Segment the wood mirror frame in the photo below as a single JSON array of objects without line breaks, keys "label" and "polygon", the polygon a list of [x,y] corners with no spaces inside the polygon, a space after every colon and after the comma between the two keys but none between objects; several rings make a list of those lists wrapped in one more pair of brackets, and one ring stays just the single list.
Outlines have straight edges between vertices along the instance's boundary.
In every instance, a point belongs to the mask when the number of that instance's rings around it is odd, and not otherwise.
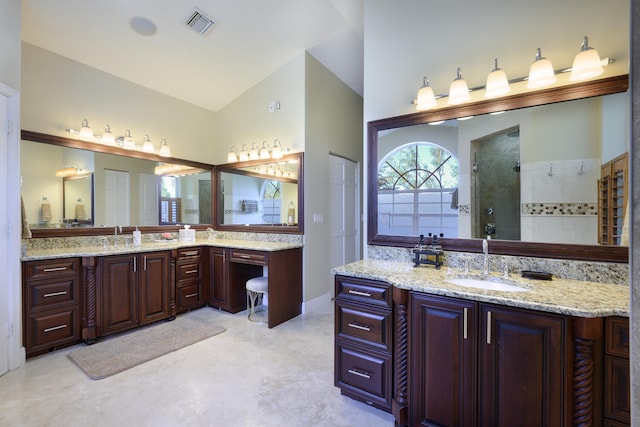
[{"label": "wood mirror frame", "polygon": [[[378,234],[378,194],[377,185],[378,163],[378,132],[395,128],[415,125],[444,120],[536,106],[617,93],[627,92],[629,84],[629,75],[623,75],[520,94],[431,111],[421,112],[377,120],[368,122],[368,204],[368,245],[412,247],[417,243],[417,237],[382,235]],[[629,247],[546,243],[499,240],[491,240],[491,253],[506,255],[590,261],[628,263]],[[440,241],[445,251],[482,252],[482,239],[443,238]]]},{"label": "wood mirror frame", "polygon": [[[214,175],[214,165],[169,157],[165,157],[155,154],[109,146],[89,143],[80,140],[25,130],[21,130],[21,140],[24,140],[102,153],[111,154],[165,163],[175,163],[211,171],[213,181]],[[31,230],[33,238],[67,237],[82,236],[92,236],[113,233],[112,227],[83,227],[81,228],[35,228]],[[157,226],[139,226],[138,229],[144,233],[163,232],[175,232],[179,227],[175,225],[161,225]],[[205,230],[214,225],[210,224],[195,224],[190,227],[197,230]],[[123,232],[133,231],[136,227],[123,227]],[[215,200],[212,196],[212,213],[214,208],[213,204]]]},{"label": "wood mirror frame", "polygon": [[[264,175],[260,175],[249,170],[257,166],[274,163],[274,160],[256,160],[233,163],[216,166],[214,192],[214,199],[216,203],[214,218],[216,230],[225,231],[248,232],[294,234],[304,234],[304,157],[303,153],[293,153],[286,155],[277,161],[297,160],[298,167],[297,176],[297,206],[296,204],[298,222],[292,226],[284,225],[253,224],[249,225],[237,224],[223,224],[222,219],[224,215],[224,205],[221,200],[222,196],[222,181],[220,178],[222,172],[265,178]],[[278,178],[279,180],[293,182],[290,178]]]}]

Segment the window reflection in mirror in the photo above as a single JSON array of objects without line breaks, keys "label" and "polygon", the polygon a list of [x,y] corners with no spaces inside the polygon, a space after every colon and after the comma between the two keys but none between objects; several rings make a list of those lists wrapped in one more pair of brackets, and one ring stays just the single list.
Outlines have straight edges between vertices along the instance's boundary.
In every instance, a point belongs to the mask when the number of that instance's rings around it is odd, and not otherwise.
[{"label": "window reflection in mirror", "polygon": [[94,202],[94,186],[93,173],[85,173],[66,177],[63,178],[63,221],[65,225],[78,226],[93,226],[94,222],[93,210]]}]

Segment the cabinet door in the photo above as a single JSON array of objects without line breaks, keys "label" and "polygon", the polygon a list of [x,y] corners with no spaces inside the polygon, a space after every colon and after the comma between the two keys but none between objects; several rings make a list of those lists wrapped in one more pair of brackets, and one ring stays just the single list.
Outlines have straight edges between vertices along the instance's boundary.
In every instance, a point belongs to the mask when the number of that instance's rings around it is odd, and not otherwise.
[{"label": "cabinet door", "polygon": [[101,258],[101,301],[101,334],[104,335],[138,326],[138,297],[136,265],[136,257],[131,255],[123,256],[109,256]]},{"label": "cabinet door", "polygon": [[570,402],[571,398],[565,390],[566,379],[565,340],[565,319],[561,316],[537,313],[482,304],[480,308],[480,348],[479,389],[480,425],[493,426],[560,426],[569,424],[571,408]]},{"label": "cabinet door", "polygon": [[169,280],[169,268],[170,258],[168,252],[153,252],[140,255],[138,261],[137,269],[139,276],[139,303],[140,315],[139,322],[141,325],[163,319],[170,316],[169,307],[169,295],[170,291]]},{"label": "cabinet door", "polygon": [[411,342],[416,344],[411,347],[410,362],[410,394],[411,398],[410,413],[411,425],[473,426],[478,425],[476,421],[476,390],[477,328],[476,323],[477,303],[421,294],[413,294],[411,305]]},{"label": "cabinet door", "polygon": [[214,307],[225,309],[228,309],[228,268],[227,251],[226,249],[210,248],[210,278],[211,282],[209,296],[209,304]]}]

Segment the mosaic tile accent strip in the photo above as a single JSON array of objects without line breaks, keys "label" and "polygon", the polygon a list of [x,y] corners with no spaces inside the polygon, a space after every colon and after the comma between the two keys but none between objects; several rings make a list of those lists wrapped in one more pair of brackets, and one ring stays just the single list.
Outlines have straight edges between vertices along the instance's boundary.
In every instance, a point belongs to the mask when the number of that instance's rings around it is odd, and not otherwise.
[{"label": "mosaic tile accent strip", "polygon": [[523,203],[521,206],[521,214],[534,216],[539,215],[570,216],[574,215],[581,216],[581,215],[596,216],[598,208],[597,203],[566,203]]},{"label": "mosaic tile accent strip", "polygon": [[461,204],[459,205],[458,206],[458,210],[460,214],[470,214],[470,205],[466,204]]}]

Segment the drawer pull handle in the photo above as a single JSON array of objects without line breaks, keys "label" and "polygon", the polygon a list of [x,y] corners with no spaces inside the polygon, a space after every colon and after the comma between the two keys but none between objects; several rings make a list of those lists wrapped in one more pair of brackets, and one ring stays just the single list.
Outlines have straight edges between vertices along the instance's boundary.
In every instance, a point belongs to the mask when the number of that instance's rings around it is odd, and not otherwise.
[{"label": "drawer pull handle", "polygon": [[371,295],[370,293],[361,291],[353,290],[350,289],[348,292],[349,294],[361,296],[367,297],[371,297]]},{"label": "drawer pull handle", "polygon": [[468,339],[468,308],[465,307],[463,310],[463,339]]},{"label": "drawer pull handle", "polygon": [[487,344],[491,344],[491,319],[492,315],[491,311],[488,311],[487,314],[487,329],[486,342]]},{"label": "drawer pull handle", "polygon": [[251,256],[249,255],[240,255],[241,258],[246,259],[251,259]]},{"label": "drawer pull handle", "polygon": [[185,274],[189,274],[198,273],[198,270],[196,269],[194,270],[189,270],[185,272]]},{"label": "drawer pull handle", "polygon": [[349,369],[348,372],[352,374],[363,378],[370,379],[371,379],[371,377],[370,375],[366,373],[360,372],[354,369]]},{"label": "drawer pull handle", "polygon": [[189,252],[184,252],[183,255],[188,256],[193,256],[198,255],[198,251],[187,251]]},{"label": "drawer pull handle", "polygon": [[65,295],[67,294],[67,291],[58,291],[60,292],[56,292],[48,293],[43,295],[44,298],[52,297],[56,296]]},{"label": "drawer pull handle", "polygon": [[61,325],[44,329],[43,332],[48,333],[46,332],[51,332],[57,330],[66,328],[69,326],[66,324],[62,324],[64,325]]},{"label": "drawer pull handle", "polygon": [[185,298],[190,298],[194,297],[198,295],[198,293],[191,293],[193,294],[189,294],[185,295]]},{"label": "drawer pull handle", "polygon": [[367,332],[371,331],[371,328],[367,326],[364,326],[353,323],[349,323],[348,326],[359,330],[367,331]]},{"label": "drawer pull handle", "polygon": [[63,271],[67,269],[67,267],[58,267],[54,268],[46,268],[42,271],[47,272]]}]

